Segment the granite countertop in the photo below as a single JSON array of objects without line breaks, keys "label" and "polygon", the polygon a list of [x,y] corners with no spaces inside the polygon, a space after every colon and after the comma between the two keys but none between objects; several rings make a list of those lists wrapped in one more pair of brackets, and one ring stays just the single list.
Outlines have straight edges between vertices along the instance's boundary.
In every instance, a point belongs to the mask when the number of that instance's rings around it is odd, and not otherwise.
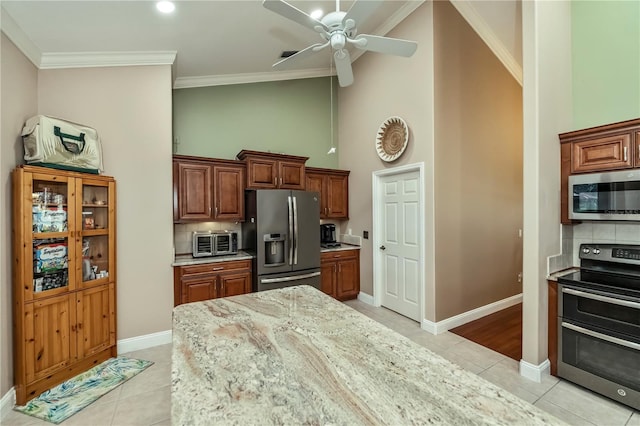
[{"label": "granite countertop", "polygon": [[557,419],[478,376],[467,371],[310,286],[298,286],[176,306],[173,313],[172,389],[172,425],[251,424],[374,425],[432,424],[455,425],[525,425],[562,424]]},{"label": "granite countertop", "polygon": [[346,243],[341,243],[341,247],[327,248],[321,248],[321,252],[331,252],[335,251],[352,250],[359,250],[360,246],[350,244]]},{"label": "granite countertop", "polygon": [[237,254],[231,255],[218,256],[200,257],[194,257],[190,254],[175,255],[174,261],[171,266],[183,266],[200,264],[220,262],[235,260],[242,260],[253,259],[253,256],[241,250]]},{"label": "granite countertop", "polygon": [[548,281],[557,281],[558,278],[563,276],[577,271],[581,268],[577,267],[573,267],[571,268],[566,269],[559,271],[557,271],[548,275],[547,278]]}]

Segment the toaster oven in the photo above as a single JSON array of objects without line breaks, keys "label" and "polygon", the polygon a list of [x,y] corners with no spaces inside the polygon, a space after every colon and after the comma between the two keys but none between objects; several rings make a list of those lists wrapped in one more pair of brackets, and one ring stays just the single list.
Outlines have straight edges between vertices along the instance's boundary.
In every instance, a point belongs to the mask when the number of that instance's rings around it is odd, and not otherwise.
[{"label": "toaster oven", "polygon": [[238,251],[238,239],[237,232],[232,231],[220,232],[205,232],[197,231],[193,233],[193,257],[200,257],[224,255],[236,254]]}]

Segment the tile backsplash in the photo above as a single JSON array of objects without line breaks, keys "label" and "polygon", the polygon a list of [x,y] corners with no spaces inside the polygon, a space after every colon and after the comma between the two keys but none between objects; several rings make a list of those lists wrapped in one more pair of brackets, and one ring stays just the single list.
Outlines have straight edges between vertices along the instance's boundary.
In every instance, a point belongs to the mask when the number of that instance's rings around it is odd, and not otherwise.
[{"label": "tile backsplash", "polygon": [[241,225],[240,223],[218,222],[198,222],[200,223],[180,224],[174,224],[174,246],[176,255],[183,254],[188,254],[192,253],[192,233],[196,231],[223,231],[225,230],[238,232],[238,239],[239,249],[242,249],[242,236]]},{"label": "tile backsplash", "polygon": [[548,257],[548,273],[552,273],[560,270],[579,266],[579,248],[581,244],[592,243],[603,243],[640,244],[640,223],[634,222],[584,222],[574,225],[561,225],[562,241],[562,250],[561,254]]}]

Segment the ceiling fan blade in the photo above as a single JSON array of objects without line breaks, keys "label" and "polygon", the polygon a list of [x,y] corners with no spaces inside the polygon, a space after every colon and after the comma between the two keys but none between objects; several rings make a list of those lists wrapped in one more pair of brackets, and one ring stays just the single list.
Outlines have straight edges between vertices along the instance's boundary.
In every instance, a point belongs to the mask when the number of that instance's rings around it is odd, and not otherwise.
[{"label": "ceiling fan blade", "polygon": [[[400,56],[409,57],[413,55],[417,48],[417,43],[413,41],[377,36],[362,34],[356,37],[354,45],[358,48],[364,50]],[[362,42],[364,39],[366,43]]]},{"label": "ceiling fan blade", "polygon": [[383,0],[356,0],[352,6],[343,18],[342,22],[345,24],[348,19],[352,19],[356,25],[360,25],[382,4]]},{"label": "ceiling fan blade", "polygon": [[328,45],[328,43],[322,44],[323,43],[318,43],[310,46],[294,54],[275,63],[272,67],[276,69],[286,69],[298,63],[298,61],[307,58]]},{"label": "ceiling fan blade", "polygon": [[329,31],[329,28],[323,23],[313,18],[304,12],[289,4],[281,0],[263,0],[263,6],[267,9],[313,30],[316,31],[316,27],[319,26],[325,31]]},{"label": "ceiling fan blade", "polygon": [[351,85],[353,82],[353,74],[351,64],[351,59],[348,50],[343,49],[341,50],[336,50],[334,53],[334,60],[339,83],[340,87],[345,87]]}]

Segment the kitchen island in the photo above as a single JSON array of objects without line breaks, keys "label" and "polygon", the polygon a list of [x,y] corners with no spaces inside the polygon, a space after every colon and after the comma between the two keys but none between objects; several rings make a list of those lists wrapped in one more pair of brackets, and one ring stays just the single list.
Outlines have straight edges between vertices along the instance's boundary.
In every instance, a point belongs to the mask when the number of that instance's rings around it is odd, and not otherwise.
[{"label": "kitchen island", "polygon": [[249,424],[390,424],[469,424],[524,425],[561,424],[559,420],[500,388],[461,368],[310,286],[298,286],[176,306],[173,315],[172,403],[172,425]]}]

